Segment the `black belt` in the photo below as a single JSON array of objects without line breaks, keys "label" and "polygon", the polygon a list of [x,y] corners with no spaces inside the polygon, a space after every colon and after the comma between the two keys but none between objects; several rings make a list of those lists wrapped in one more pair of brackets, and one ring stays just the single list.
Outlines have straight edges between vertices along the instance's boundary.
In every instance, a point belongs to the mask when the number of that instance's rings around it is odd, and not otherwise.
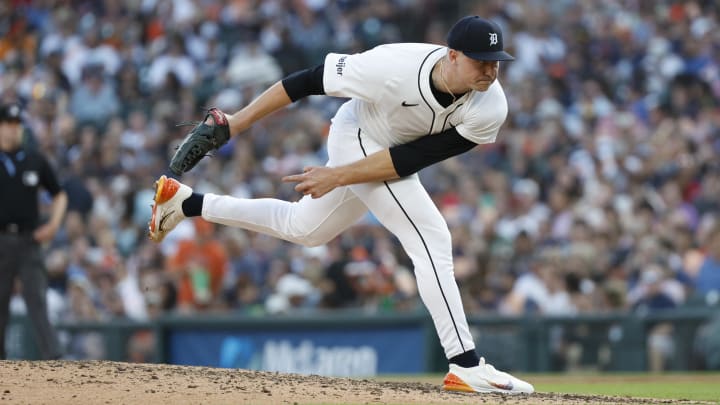
[{"label": "black belt", "polygon": [[0,225],[0,233],[16,235],[23,235],[28,234],[33,232],[33,229],[31,228],[21,226],[15,223],[6,224]]}]

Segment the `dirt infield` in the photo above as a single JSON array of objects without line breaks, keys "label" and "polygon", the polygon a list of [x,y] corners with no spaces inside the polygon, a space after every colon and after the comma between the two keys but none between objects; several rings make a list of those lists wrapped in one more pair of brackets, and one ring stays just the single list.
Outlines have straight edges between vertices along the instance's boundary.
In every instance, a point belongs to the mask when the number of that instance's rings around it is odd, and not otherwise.
[{"label": "dirt infield", "polygon": [[336,378],[238,370],[150,364],[136,364],[99,361],[84,362],[62,361],[41,362],[19,361],[0,361],[0,404],[140,404],[144,405],[165,403],[178,404],[431,404],[664,404],[672,403],[694,404],[699,402],[540,393],[522,397],[457,393],[441,391],[439,384],[396,382],[386,382],[371,380]]}]

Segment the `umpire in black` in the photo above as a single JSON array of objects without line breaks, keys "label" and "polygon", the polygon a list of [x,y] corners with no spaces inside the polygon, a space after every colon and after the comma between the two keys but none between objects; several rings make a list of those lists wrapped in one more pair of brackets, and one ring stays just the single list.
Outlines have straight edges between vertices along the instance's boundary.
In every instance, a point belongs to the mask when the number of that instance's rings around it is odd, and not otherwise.
[{"label": "umpire in black", "polygon": [[[52,240],[61,223],[67,207],[67,195],[61,188],[55,174],[46,158],[38,152],[23,146],[23,129],[20,105],[12,103],[0,105],[0,338],[0,359],[5,359],[5,333],[9,315],[9,305],[15,279],[18,275],[22,284],[22,292],[35,332],[41,356],[45,359],[59,358],[61,354],[56,334],[48,320],[46,299],[47,277],[41,244]],[[49,220],[40,225],[38,192],[41,187],[49,192],[52,198]]]}]

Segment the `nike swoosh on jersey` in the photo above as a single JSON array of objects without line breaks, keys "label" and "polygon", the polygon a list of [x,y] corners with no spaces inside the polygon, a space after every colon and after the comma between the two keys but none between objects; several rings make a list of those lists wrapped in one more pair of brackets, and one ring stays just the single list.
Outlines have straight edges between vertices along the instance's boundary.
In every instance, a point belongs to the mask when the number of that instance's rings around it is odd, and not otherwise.
[{"label": "nike swoosh on jersey", "polygon": [[410,107],[417,106],[420,105],[416,103],[412,104],[408,103],[405,101],[404,101],[400,104],[404,107]]},{"label": "nike swoosh on jersey", "polygon": [[172,210],[164,215],[163,216],[160,220],[158,226],[158,231],[163,231],[163,225],[167,218],[175,212],[176,211]]}]

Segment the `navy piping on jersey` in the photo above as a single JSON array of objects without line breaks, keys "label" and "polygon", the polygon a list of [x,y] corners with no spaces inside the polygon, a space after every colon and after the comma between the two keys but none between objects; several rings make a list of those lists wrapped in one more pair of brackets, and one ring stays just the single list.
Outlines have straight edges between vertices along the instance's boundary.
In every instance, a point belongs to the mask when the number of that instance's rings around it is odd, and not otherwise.
[{"label": "navy piping on jersey", "polygon": [[[444,48],[440,47],[428,53],[428,54],[423,60],[419,68],[418,73],[418,79],[417,83],[419,92],[424,102],[430,110],[432,114],[432,118],[430,128],[428,132],[428,135],[432,134],[433,126],[434,128],[435,115],[436,115],[434,110],[425,97],[422,91],[421,80],[421,73],[423,68],[429,57],[434,53]],[[432,75],[432,68],[430,71],[430,75]]]},{"label": "navy piping on jersey", "polygon": [[[460,107],[465,103],[461,103],[457,105],[453,111],[448,114],[445,119],[442,126],[441,131],[445,131],[445,127],[450,116]],[[451,127],[454,128],[456,127],[451,124]]]},{"label": "navy piping on jersey", "polygon": [[[451,319],[454,329],[463,352],[467,351],[464,346],[451,310],[445,294],[442,288],[433,259],[426,242],[420,231],[389,186],[388,181],[383,181],[385,186],[403,213],[415,230],[420,238],[420,239],[427,254],[430,262],[440,291]],[[358,128],[358,141],[364,156],[367,157],[367,154],[363,145],[361,135],[361,128]]]}]

